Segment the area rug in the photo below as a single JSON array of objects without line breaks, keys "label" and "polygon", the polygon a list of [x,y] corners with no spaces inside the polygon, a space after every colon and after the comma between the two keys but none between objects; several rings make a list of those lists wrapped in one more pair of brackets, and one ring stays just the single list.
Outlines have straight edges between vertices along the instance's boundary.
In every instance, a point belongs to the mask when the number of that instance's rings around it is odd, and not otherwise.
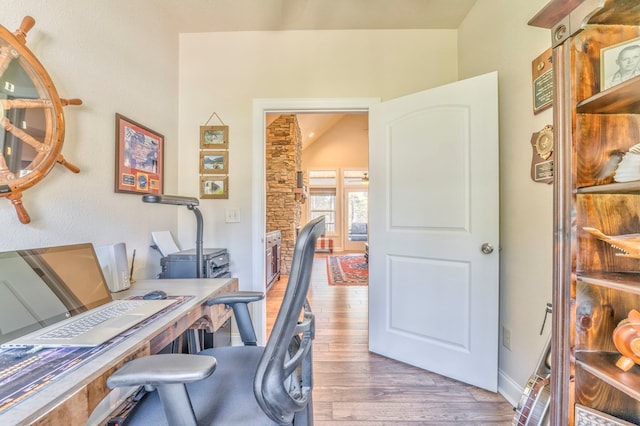
[{"label": "area rug", "polygon": [[327,256],[327,264],[328,280],[330,285],[365,286],[368,284],[368,264],[363,254],[352,254],[350,255],[333,255]]}]

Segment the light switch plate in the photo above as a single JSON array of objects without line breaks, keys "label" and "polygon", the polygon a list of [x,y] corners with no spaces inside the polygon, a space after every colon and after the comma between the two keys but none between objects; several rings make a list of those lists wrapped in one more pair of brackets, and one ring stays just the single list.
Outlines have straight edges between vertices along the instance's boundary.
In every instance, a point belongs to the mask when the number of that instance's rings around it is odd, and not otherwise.
[{"label": "light switch plate", "polygon": [[239,223],[240,221],[240,209],[235,208],[237,209],[225,209],[225,222],[228,223]]}]

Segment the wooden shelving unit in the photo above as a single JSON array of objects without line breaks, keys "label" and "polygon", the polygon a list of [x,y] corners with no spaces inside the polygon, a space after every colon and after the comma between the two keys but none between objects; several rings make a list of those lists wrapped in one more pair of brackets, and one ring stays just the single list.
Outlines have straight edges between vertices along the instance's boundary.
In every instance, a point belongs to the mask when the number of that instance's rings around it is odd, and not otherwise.
[{"label": "wooden shelving unit", "polygon": [[640,181],[616,182],[614,173],[610,171],[612,152],[628,153],[629,149],[640,142],[640,76],[633,77],[606,90],[601,90],[601,51],[640,38],[640,6],[636,0],[553,0],[530,21],[531,25],[551,29],[554,71],[554,108],[555,170],[554,203],[555,207],[553,320],[551,386],[551,425],[558,426],[580,424],[617,425],[640,424],[640,366],[635,365],[625,372],[615,365],[620,356],[612,337],[615,328],[634,309],[640,310],[640,245],[630,256],[609,241],[604,241],[584,228],[594,228],[609,236],[626,237],[640,233]]},{"label": "wooden shelving unit", "polygon": [[630,97],[628,93],[640,93],[640,75],[604,91],[596,94],[581,102],[576,106],[576,112],[582,114],[636,114],[640,113],[640,98],[636,97]]}]

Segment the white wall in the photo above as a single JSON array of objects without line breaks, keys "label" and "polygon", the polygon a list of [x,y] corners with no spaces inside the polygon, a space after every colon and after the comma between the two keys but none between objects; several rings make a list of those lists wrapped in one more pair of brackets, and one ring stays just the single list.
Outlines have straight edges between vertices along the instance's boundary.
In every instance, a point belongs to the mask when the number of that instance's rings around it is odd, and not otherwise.
[{"label": "white wall", "polygon": [[[235,32],[186,34],[180,35],[180,91],[179,130],[181,143],[179,189],[182,194],[196,194],[198,189],[198,131],[214,111],[230,127],[229,160],[230,179],[228,200],[202,200],[201,205],[205,220],[205,241],[229,248],[233,274],[239,278],[240,288],[258,288],[263,277],[254,277],[252,271],[252,246],[262,242],[252,240],[252,146],[253,100],[271,98],[354,98],[377,97],[389,99],[457,80],[456,30],[369,31],[344,31]],[[241,223],[224,223],[224,213],[226,208],[239,208],[241,213]],[[182,235],[190,233],[189,227],[195,225],[183,216],[180,221]],[[209,124],[218,124],[215,119]]]},{"label": "white wall", "polygon": [[140,196],[114,193],[115,120],[113,115],[118,112],[164,135],[166,145],[165,180],[168,193],[176,191],[178,158],[177,121],[178,45],[177,28],[158,0],[114,0],[99,2],[80,0],[3,0],[1,24],[13,33],[25,15],[34,16],[37,25],[27,34],[27,45],[48,71],[61,97],[83,99],[82,107],[65,107],[66,131],[63,153],[66,159],[82,170],[77,176],[58,164],[41,183],[23,193],[23,201],[32,221],[26,225],[19,223],[11,202],[0,198],[0,221],[3,231],[0,240],[0,250],[57,245],[86,241],[99,245],[121,241],[127,244],[130,260],[133,249],[137,250],[135,278],[152,277],[159,272],[159,256],[149,248],[149,231],[167,229],[177,233],[177,208],[142,204]]},{"label": "white wall", "polygon": [[511,330],[511,351],[501,345],[499,350],[500,390],[514,402],[518,401],[521,392],[536,364],[550,331],[549,320],[543,336],[539,335],[547,302],[551,302],[553,215],[552,185],[534,183],[530,177],[532,150],[530,142],[532,133],[537,132],[553,121],[551,108],[535,116],[532,111],[532,87],[531,62],[551,45],[550,31],[526,25],[529,19],[546,4],[548,0],[478,0],[459,30],[459,48],[460,79],[495,70],[499,73],[500,128],[500,228],[501,242],[500,323]]}]

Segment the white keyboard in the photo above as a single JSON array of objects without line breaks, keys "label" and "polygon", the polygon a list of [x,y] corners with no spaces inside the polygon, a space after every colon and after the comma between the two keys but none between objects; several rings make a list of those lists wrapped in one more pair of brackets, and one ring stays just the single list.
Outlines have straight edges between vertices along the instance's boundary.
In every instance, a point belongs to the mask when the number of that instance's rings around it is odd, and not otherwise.
[{"label": "white keyboard", "polygon": [[70,339],[81,335],[93,329],[98,325],[110,319],[119,317],[127,313],[141,305],[144,301],[131,300],[127,300],[116,303],[105,308],[92,313],[88,316],[82,318],[50,331],[40,336],[43,339]]}]

